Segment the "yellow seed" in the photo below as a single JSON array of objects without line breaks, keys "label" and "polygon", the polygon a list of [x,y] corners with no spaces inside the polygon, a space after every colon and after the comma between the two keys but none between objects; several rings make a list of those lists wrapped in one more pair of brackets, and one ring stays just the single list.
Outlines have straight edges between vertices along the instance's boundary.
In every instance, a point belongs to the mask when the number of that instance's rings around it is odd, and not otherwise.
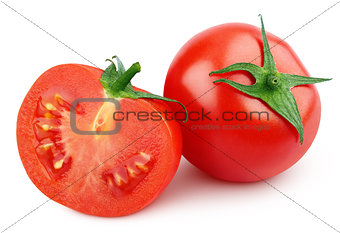
[{"label": "yellow seed", "polygon": [[113,184],[113,182],[110,176],[109,178],[108,176],[107,180],[109,185],[112,186]]},{"label": "yellow seed", "polygon": [[41,126],[44,131],[47,131],[53,127],[47,124],[44,124]]},{"label": "yellow seed", "polygon": [[117,173],[115,173],[114,176],[115,180],[117,185],[120,186],[124,183],[125,183],[122,177]]},{"label": "yellow seed", "polygon": [[134,169],[128,166],[126,168],[128,172],[131,177],[135,177],[137,174]]},{"label": "yellow seed", "polygon": [[140,170],[146,172],[148,171],[148,167],[144,164],[137,162],[135,162],[136,167]]},{"label": "yellow seed", "polygon": [[48,103],[45,105],[46,109],[51,110],[56,110],[56,108],[53,104],[49,103]]},{"label": "yellow seed", "polygon": [[143,152],[140,152],[140,155],[145,159],[149,161],[151,157],[150,155]]},{"label": "yellow seed", "polygon": [[62,159],[54,163],[54,168],[56,169],[60,169],[62,167],[64,160],[65,159]]},{"label": "yellow seed", "polygon": [[55,116],[50,113],[46,113],[44,114],[45,118],[55,118],[53,117]]},{"label": "yellow seed", "polygon": [[46,151],[47,150],[50,149],[53,144],[54,143],[46,143],[48,144],[44,144],[43,147]]},{"label": "yellow seed", "polygon": [[58,104],[63,105],[63,101],[62,97],[58,94],[57,95],[56,93],[55,98],[58,103]]}]

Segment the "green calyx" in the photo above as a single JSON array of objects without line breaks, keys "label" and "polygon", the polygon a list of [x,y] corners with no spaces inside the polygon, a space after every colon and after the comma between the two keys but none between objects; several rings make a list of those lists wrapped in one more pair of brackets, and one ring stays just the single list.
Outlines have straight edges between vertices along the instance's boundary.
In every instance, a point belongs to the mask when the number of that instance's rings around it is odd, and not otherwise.
[{"label": "green calyx", "polygon": [[270,49],[265,32],[262,16],[260,14],[261,21],[263,42],[264,66],[260,67],[251,63],[237,63],[216,71],[211,72],[209,75],[227,73],[227,72],[244,70],[253,75],[256,80],[255,84],[251,85],[243,85],[227,79],[219,79],[214,81],[215,84],[221,82],[226,83],[242,92],[254,97],[261,99],[265,102],[275,111],[286,119],[295,127],[299,134],[300,140],[300,144],[302,144],[304,139],[304,133],[302,121],[294,96],[291,92],[291,88],[299,85],[312,84],[327,81],[332,79],[316,78],[308,77],[297,75],[282,73],[278,72],[272,55]]},{"label": "green calyx", "polygon": [[139,62],[134,63],[128,70],[125,70],[124,66],[121,61],[116,55],[111,59],[116,59],[117,65],[110,59],[105,60],[112,62],[105,70],[102,75],[100,81],[108,97],[113,98],[126,98],[137,99],[141,98],[148,99],[157,99],[170,102],[175,102],[181,105],[185,112],[186,116],[184,123],[187,122],[188,114],[186,109],[184,105],[178,101],[160,96],[149,93],[137,91],[134,90],[131,83],[131,79],[139,72],[141,71],[141,67]]}]

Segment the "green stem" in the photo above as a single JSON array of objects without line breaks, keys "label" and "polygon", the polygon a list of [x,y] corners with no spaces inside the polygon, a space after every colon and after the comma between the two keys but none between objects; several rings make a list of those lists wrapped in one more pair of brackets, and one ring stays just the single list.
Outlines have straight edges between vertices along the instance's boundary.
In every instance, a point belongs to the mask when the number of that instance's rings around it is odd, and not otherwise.
[{"label": "green stem", "polygon": [[117,79],[113,88],[115,92],[123,91],[131,81],[134,76],[139,72],[141,71],[141,67],[139,63],[140,62],[137,62],[133,64],[129,69],[125,71],[119,79]]},{"label": "green stem", "polygon": [[[112,58],[117,60],[117,66],[115,64],[112,60],[108,59],[111,63],[103,73],[100,81],[107,95],[111,98],[127,98],[136,99],[140,98],[151,99],[157,99],[170,102],[175,102],[181,105],[185,112],[186,116],[184,123],[187,122],[188,116],[187,110],[183,104],[176,100],[171,99],[149,93],[137,91],[133,90],[131,82],[132,78],[139,72],[141,71],[141,67],[139,62],[134,63],[129,69],[125,71],[125,69],[122,63],[118,57],[115,56]],[[117,69],[118,65],[118,71]]]}]

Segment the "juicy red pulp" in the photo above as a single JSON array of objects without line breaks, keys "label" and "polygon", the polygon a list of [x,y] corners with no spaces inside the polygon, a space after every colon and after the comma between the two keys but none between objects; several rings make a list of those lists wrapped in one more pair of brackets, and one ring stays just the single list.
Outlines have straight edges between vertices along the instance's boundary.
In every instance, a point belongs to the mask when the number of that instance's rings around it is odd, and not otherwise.
[{"label": "juicy red pulp", "polygon": [[49,176],[53,179],[57,179],[61,177],[64,173],[68,171],[71,167],[72,158],[70,156],[66,156],[64,145],[62,139],[60,127],[63,114],[69,114],[70,110],[70,103],[63,99],[59,94],[55,94],[54,98],[49,96],[47,102],[45,96],[44,100],[40,97],[37,105],[35,118],[33,122],[33,126],[37,142],[36,151],[38,158],[46,170]]}]

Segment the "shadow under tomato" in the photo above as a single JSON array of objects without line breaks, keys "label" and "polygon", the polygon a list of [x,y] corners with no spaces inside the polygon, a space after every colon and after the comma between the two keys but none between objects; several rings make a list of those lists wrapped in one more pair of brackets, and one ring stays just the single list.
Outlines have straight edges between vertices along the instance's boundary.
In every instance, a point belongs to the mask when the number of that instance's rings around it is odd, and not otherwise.
[{"label": "shadow under tomato", "polygon": [[[261,181],[249,183],[239,183],[223,181],[208,175],[198,169],[192,165],[184,158],[182,158],[177,173],[172,181],[159,197],[148,206],[146,208],[131,215],[120,217],[118,221],[125,221],[126,217],[132,216],[137,217],[141,214],[143,215],[158,212],[160,213],[169,208],[177,209],[180,206],[186,206],[189,201],[195,205],[201,202],[208,202],[211,200],[223,200],[233,205],[236,203],[243,203],[246,201],[258,201],[260,197],[266,196],[267,192],[273,192],[272,187],[266,183]],[[290,178],[282,174],[271,178],[267,181],[271,184],[274,183],[278,183]],[[72,212],[87,216],[74,210],[68,209]],[[105,222],[107,218],[96,217]]]},{"label": "shadow under tomato", "polygon": [[159,197],[144,210],[142,212],[157,208],[162,208],[164,211],[165,206],[182,205],[189,201],[205,201],[210,200],[213,198],[227,198],[231,201],[236,201],[245,198],[250,198],[252,193],[257,193],[255,196],[261,193],[261,190],[267,190],[267,184],[263,182],[245,183],[236,183],[220,180],[206,174],[195,167],[183,158],[182,159],[179,168],[173,180]]}]

